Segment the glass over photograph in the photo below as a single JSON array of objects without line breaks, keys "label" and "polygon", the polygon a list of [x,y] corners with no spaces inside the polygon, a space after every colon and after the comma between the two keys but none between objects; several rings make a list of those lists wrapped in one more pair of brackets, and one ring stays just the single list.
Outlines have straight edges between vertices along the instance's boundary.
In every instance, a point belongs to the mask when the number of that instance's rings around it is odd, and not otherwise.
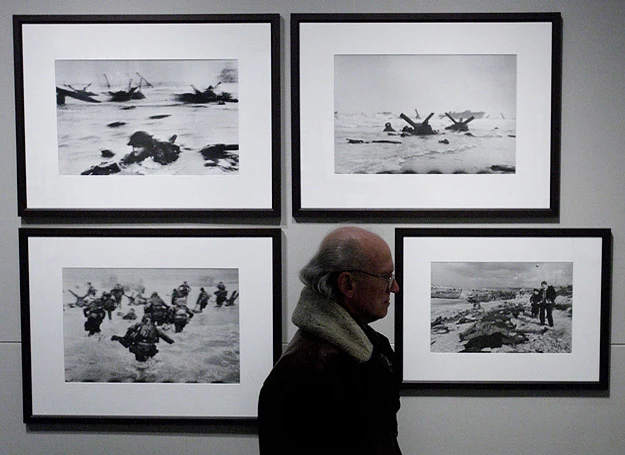
[{"label": "glass over photograph", "polygon": [[63,325],[65,382],[204,383],[240,383],[239,274],[237,269],[151,269],[63,268]]},{"label": "glass over photograph", "polygon": [[537,263],[511,262],[433,262],[431,270],[431,352],[454,353],[496,352],[501,353],[572,353],[573,287],[573,263],[547,262]]},{"label": "glass over photograph", "polygon": [[239,109],[238,60],[55,60],[59,169],[59,175],[239,175]]},{"label": "glass over photograph", "polygon": [[516,135],[517,55],[384,55],[336,55],[334,59],[334,90],[335,174],[516,174]]}]

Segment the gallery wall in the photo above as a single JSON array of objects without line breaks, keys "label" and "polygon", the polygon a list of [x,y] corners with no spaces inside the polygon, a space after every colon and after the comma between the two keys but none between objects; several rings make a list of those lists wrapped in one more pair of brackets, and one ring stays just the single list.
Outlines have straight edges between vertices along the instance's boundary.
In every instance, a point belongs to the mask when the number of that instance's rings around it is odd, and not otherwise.
[{"label": "gallery wall", "polygon": [[[288,342],[295,330],[289,320],[301,288],[296,274],[312,254],[322,236],[336,225],[322,219],[300,223],[292,217],[289,43],[289,16],[293,13],[359,13],[560,12],[563,19],[563,49],[560,219],[544,223],[519,217],[499,223],[469,223],[456,220],[390,219],[383,221],[359,218],[349,220],[378,232],[394,248],[395,227],[469,227],[611,228],[614,240],[610,359],[610,386],[607,392],[556,391],[549,393],[526,391],[491,392],[476,390],[460,392],[429,391],[411,392],[402,397],[399,419],[399,440],[405,454],[546,454],[553,455],[622,453],[625,439],[622,429],[625,413],[625,285],[619,280],[625,270],[625,213],[622,193],[625,186],[625,133],[621,124],[625,114],[625,75],[625,3],[619,0],[579,1],[526,1],[506,2],[479,0],[457,1],[334,1],[268,0],[264,2],[197,0],[175,2],[134,0],[101,2],[68,0],[31,1],[5,0],[0,6],[0,108],[0,259],[0,280],[3,299],[0,326],[0,454],[143,454],[162,453],[257,454],[256,426],[241,423],[188,425],[180,424],[127,424],[25,425],[22,420],[22,390],[18,227],[63,225],[64,220],[34,222],[20,219],[17,214],[16,138],[12,34],[13,14],[148,14],[277,13],[281,15],[282,107],[282,193],[281,220],[270,225],[283,231],[283,343]],[[219,221],[168,222],[167,227],[248,227],[247,223],[227,218]],[[375,326],[394,341],[393,311]],[[144,223],[135,220],[123,226],[162,226],[156,219]],[[121,223],[94,222],[84,226],[117,226]],[[436,35],[418,39],[436,40]],[[46,332],[32,335],[46,337]]]}]

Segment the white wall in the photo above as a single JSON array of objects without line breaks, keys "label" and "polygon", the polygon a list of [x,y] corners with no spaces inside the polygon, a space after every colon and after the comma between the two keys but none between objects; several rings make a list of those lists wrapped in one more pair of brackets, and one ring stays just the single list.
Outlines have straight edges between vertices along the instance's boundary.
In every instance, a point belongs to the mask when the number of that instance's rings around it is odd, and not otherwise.
[{"label": "white wall", "polygon": [[[0,310],[0,454],[148,454],[159,453],[258,454],[255,428],[238,425],[188,427],[143,425],[139,427],[117,426],[88,426],[70,429],[63,425],[26,427],[22,422],[21,348],[17,229],[28,224],[17,217],[16,156],[12,34],[12,14],[52,14],[279,13],[282,17],[283,198],[281,227],[285,234],[285,316],[290,316],[299,292],[297,271],[311,255],[322,235],[334,226],[321,223],[298,223],[291,217],[290,164],[289,14],[305,12],[561,12],[564,23],[563,61],[561,213],[559,224],[522,225],[528,227],[611,227],[614,237],[614,249],[611,350],[611,385],[609,393],[592,396],[561,393],[546,397],[530,393],[504,394],[418,394],[403,397],[400,415],[400,441],[405,454],[447,454],[478,455],[487,454],[596,455],[623,453],[625,437],[621,424],[625,419],[625,286],[620,279],[625,268],[625,205],[622,195],[625,185],[625,130],[622,123],[625,118],[625,2],[620,0],[576,1],[524,1],[450,0],[324,1],[314,0],[218,1],[110,0],[106,2],[91,0],[3,0],[0,6],[0,102],[0,234],[0,280],[3,299]],[[421,225],[385,223],[371,226],[393,246],[394,228]],[[376,326],[393,339],[392,314]],[[285,322],[285,343],[294,332],[292,325]],[[517,224],[500,224],[496,227],[511,227]]]}]

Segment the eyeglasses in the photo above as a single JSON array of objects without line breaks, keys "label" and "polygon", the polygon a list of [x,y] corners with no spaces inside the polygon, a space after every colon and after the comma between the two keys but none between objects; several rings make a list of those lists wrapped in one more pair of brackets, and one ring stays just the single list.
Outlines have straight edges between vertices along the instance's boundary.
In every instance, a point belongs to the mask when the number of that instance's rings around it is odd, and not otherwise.
[{"label": "eyeglasses", "polygon": [[388,281],[386,292],[390,292],[391,289],[394,281],[395,281],[396,277],[396,275],[394,271],[389,275],[378,275],[370,273],[365,271],[359,270],[350,270],[347,272],[356,272],[365,274],[373,277],[380,278]]}]

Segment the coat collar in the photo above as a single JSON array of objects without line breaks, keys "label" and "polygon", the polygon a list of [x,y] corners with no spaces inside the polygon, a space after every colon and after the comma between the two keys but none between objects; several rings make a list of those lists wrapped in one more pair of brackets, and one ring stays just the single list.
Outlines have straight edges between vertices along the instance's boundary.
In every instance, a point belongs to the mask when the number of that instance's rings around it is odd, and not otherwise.
[{"label": "coat collar", "polygon": [[373,351],[373,345],[363,330],[344,308],[334,301],[327,298],[305,286],[301,293],[300,298],[292,317],[292,322],[300,329],[327,341],[354,358],[360,363],[366,362],[371,358]]}]

